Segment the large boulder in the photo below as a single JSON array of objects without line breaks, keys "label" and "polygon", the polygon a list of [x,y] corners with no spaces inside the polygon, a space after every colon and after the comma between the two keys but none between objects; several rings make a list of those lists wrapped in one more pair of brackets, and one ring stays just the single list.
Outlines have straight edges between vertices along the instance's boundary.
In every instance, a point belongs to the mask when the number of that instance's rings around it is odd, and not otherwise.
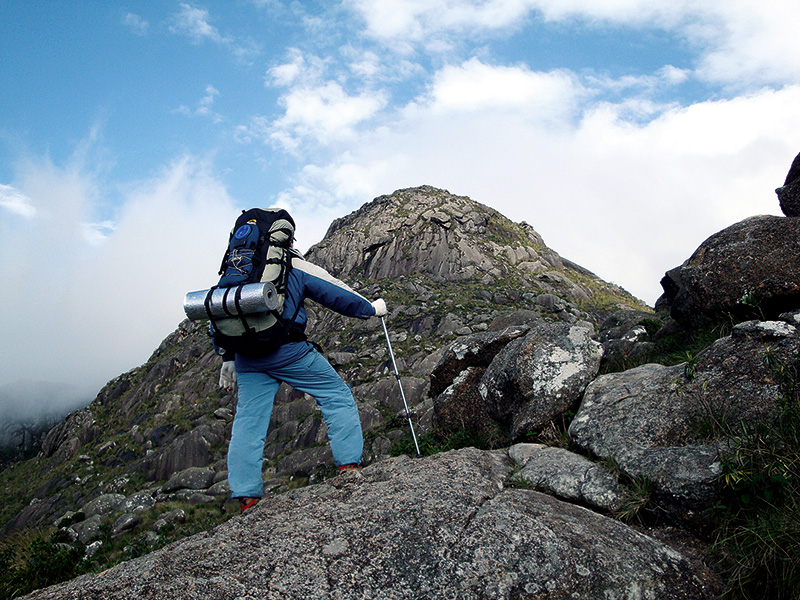
[{"label": "large boulder", "polygon": [[156,501],[154,497],[154,490],[141,490],[126,497],[120,508],[123,512],[130,513],[140,513],[149,509],[155,505]]},{"label": "large boulder", "polygon": [[80,510],[88,518],[96,515],[106,515],[115,512],[125,500],[125,496],[121,494],[110,493],[101,495],[89,502]]},{"label": "large boulder", "polygon": [[514,475],[517,479],[538,490],[568,501],[605,511],[615,512],[622,508],[627,494],[624,486],[620,484],[615,474],[601,465],[563,448],[551,447],[540,444],[517,444],[509,448],[509,456],[522,468]]},{"label": "large boulder", "polygon": [[458,375],[451,385],[435,398],[433,402],[433,424],[439,432],[446,435],[464,431],[476,438],[482,438],[489,441],[503,433],[497,431],[499,428],[488,413],[484,402],[478,390],[480,382],[486,369],[479,367],[469,367]]},{"label": "large boulder", "polygon": [[694,442],[694,424],[699,422],[697,398],[689,392],[682,365],[670,367],[654,364],[647,364],[627,371],[601,376],[588,386],[579,410],[569,427],[569,436],[579,447],[600,458],[613,460],[624,474],[632,479],[639,478],[655,483],[657,494],[670,504],[677,503],[677,507],[669,506],[674,513],[685,514],[707,505],[716,498],[718,477],[721,472],[720,457],[711,445]]},{"label": "large boulder", "polygon": [[[747,322],[735,326],[731,335],[717,341],[690,362],[674,366],[647,364],[627,371],[600,376],[587,387],[579,409],[569,428],[569,436],[579,447],[599,457],[613,459],[627,477],[647,479],[656,485],[656,493],[670,510],[685,515],[711,504],[718,498],[718,478],[721,472],[720,448],[724,448],[727,435],[740,424],[763,422],[777,416],[783,392],[779,374],[781,369],[797,369],[800,350],[800,334],[792,324],[779,322]],[[718,429],[718,423],[725,423],[727,430]]]},{"label": "large boulder", "polygon": [[704,416],[710,414],[718,422],[724,422],[733,427],[740,423],[768,423],[782,414],[781,405],[787,386],[792,384],[791,375],[800,369],[800,330],[797,325],[783,321],[747,321],[734,326],[730,336],[718,340],[699,354],[693,364],[688,365],[691,378],[690,386]]},{"label": "large boulder", "polygon": [[215,528],[113,568],[30,594],[31,600],[95,597],[120,600],[169,597],[180,600],[193,598],[336,599],[380,599],[579,598],[608,598],[711,599],[720,590],[713,574],[677,550],[619,522],[531,490],[506,488],[510,464],[506,453],[464,449],[415,460],[403,457],[374,464],[359,473],[272,497],[244,514]]},{"label": "large boulder", "polygon": [[162,492],[168,493],[183,489],[195,490],[206,489],[210,487],[214,482],[215,473],[212,468],[202,467],[190,467],[190,468],[174,473],[162,487]]},{"label": "large boulder", "polygon": [[585,322],[576,324],[543,322],[534,325],[525,337],[511,342],[495,357],[481,380],[479,390],[491,416],[506,427],[510,438],[514,440],[526,433],[539,429],[563,413],[579,400],[587,384],[597,375],[602,355],[602,346],[592,339],[593,327]]},{"label": "large boulder", "polygon": [[430,395],[435,398],[451,385],[456,377],[463,371],[469,367],[488,367],[499,351],[512,341],[525,335],[531,328],[527,325],[513,325],[498,331],[488,331],[463,337],[456,340],[449,345],[431,373]]},{"label": "large boulder", "polygon": [[530,325],[514,325],[495,331],[488,331],[459,338],[447,346],[442,356],[431,372],[430,394],[433,398],[433,424],[441,432],[447,434],[464,430],[475,436],[490,439],[496,435],[498,427],[489,414],[484,401],[478,390],[481,379],[494,358],[510,342],[525,335],[530,329]]},{"label": "large boulder", "polygon": [[794,159],[783,185],[775,190],[778,196],[781,209],[784,214],[788,217],[796,217],[800,216],[800,152]]},{"label": "large boulder", "polygon": [[664,292],[663,298],[670,307],[671,317],[685,324],[694,324],[705,319],[729,315],[736,317],[757,315],[761,318],[775,318],[782,312],[800,308],[800,220],[767,215],[748,218],[725,229],[710,237],[680,266],[666,273],[661,282]]},{"label": "large boulder", "polygon": [[75,523],[69,528],[77,540],[83,544],[87,544],[101,536],[103,523],[101,515],[94,515],[84,520]]}]

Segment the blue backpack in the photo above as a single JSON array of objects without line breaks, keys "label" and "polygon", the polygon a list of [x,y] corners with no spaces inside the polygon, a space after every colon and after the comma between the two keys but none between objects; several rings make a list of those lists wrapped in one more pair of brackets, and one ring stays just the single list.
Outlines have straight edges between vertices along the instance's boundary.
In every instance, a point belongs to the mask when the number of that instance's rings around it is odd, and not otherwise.
[{"label": "blue backpack", "polygon": [[[291,248],[296,224],[286,210],[277,208],[265,209],[254,208],[243,212],[237,219],[229,237],[229,241],[220,266],[218,284],[209,290],[205,300],[206,311],[210,322],[210,332],[216,346],[226,351],[255,355],[268,354],[290,340],[305,339],[292,326],[293,320],[283,320],[282,315],[288,277],[291,269]],[[245,284],[267,282],[274,285],[277,296],[274,308],[266,312],[246,314],[239,308],[239,296]],[[219,289],[225,289],[225,295],[234,294],[234,303],[223,302],[224,307],[233,304],[235,310],[226,310],[228,316],[223,317],[213,316],[209,306],[212,294]]]}]

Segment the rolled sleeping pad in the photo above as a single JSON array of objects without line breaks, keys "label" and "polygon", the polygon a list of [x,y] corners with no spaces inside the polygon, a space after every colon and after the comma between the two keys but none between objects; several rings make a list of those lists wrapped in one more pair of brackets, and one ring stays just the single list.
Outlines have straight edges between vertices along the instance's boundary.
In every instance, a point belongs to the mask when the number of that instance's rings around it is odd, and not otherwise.
[{"label": "rolled sleeping pad", "polygon": [[[267,312],[278,308],[279,298],[274,284],[267,282],[261,282],[223,288],[214,289],[210,298],[208,309],[213,317],[220,318],[237,316],[241,314],[251,314]],[[206,299],[210,290],[206,289],[187,293],[184,300],[184,310],[187,317],[191,320],[200,320],[209,318],[206,306]]]}]

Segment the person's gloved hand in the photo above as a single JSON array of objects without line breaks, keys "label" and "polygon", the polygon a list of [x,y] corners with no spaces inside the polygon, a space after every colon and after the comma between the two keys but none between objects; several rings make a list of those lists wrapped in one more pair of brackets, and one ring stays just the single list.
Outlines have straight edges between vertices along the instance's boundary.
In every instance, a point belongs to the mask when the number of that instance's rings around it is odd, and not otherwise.
[{"label": "person's gloved hand", "polygon": [[232,391],[236,388],[237,381],[234,361],[224,361],[222,365],[220,373],[219,386],[225,389]]},{"label": "person's gloved hand", "polygon": [[377,298],[374,302],[371,303],[375,311],[375,317],[381,317],[386,316],[387,312],[386,302],[381,298]]}]

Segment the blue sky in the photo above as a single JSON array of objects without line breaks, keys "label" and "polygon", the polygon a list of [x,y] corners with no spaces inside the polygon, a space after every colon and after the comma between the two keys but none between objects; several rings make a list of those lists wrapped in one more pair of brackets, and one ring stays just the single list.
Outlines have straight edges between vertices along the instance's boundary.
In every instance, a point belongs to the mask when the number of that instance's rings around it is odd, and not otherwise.
[{"label": "blue sky", "polygon": [[795,42],[800,5],[792,0],[359,0],[284,2],[276,0],[79,2],[4,0],[0,8],[0,275],[13,292],[1,298],[0,388],[22,380],[62,381],[96,391],[109,379],[141,363],[182,318],[183,293],[211,285],[231,220],[241,207],[283,205],[296,216],[300,248],[319,242],[331,221],[395,189],[429,184],[489,205],[516,221],[528,221],[554,250],[653,305],[663,272],[683,262],[708,235],[754,214],[780,214],[775,194],[800,146],[800,46]]}]

